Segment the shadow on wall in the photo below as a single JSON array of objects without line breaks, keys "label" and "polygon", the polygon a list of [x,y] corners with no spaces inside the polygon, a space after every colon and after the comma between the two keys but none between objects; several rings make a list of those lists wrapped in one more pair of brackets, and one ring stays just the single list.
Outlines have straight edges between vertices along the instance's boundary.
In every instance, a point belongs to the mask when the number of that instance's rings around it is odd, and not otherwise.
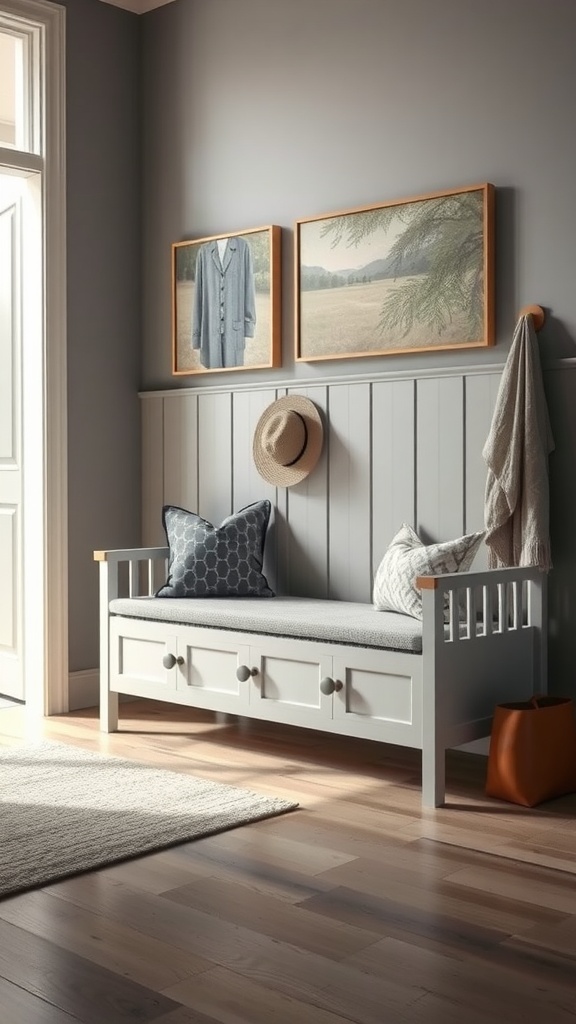
[{"label": "shadow on wall", "polygon": [[556,446],[550,457],[550,527],[553,567],[549,576],[549,689],[552,694],[569,696],[576,700],[576,677],[574,671],[576,660],[576,511],[576,401],[576,366],[556,366],[547,368],[546,364],[553,360],[576,357],[576,342],[561,322],[548,315],[539,336],[543,360],[544,381],[552,430]]},{"label": "shadow on wall", "polygon": [[547,363],[553,360],[576,357],[576,341],[569,333],[562,321],[553,316],[550,310],[543,306],[545,314],[544,324],[538,334],[538,338],[541,356],[544,369]]},{"label": "shadow on wall", "polygon": [[328,598],[327,575],[324,553],[321,544],[315,553],[317,557],[316,562],[312,553],[301,544],[282,513],[276,507],[274,520],[276,547],[276,574],[274,580],[277,586],[273,587],[278,595],[289,595],[295,597],[309,597],[323,599]]}]

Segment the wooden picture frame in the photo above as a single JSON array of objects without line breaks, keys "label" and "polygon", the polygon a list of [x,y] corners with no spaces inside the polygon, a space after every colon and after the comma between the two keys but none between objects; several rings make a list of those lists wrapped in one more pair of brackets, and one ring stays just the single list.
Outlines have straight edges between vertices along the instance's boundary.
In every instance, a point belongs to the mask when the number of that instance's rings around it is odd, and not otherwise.
[{"label": "wooden picture frame", "polygon": [[297,220],[295,229],[296,333],[296,360],[304,362],[490,346],[495,343],[494,318],[494,186],[487,183]]},{"label": "wooden picture frame", "polygon": [[281,245],[281,229],[276,224],[234,232],[172,243],[172,375],[187,375],[214,372],[264,369],[281,366],[281,309],[280,305]]}]

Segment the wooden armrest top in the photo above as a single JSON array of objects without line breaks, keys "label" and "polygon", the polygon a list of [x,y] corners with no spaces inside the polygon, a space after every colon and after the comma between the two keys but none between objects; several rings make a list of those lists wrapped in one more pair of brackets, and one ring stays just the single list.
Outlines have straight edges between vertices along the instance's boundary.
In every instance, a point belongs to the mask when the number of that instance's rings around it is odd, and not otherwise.
[{"label": "wooden armrest top", "polygon": [[415,584],[417,588],[421,590],[426,589],[436,589],[438,585],[438,577],[432,576],[420,576],[416,578]]},{"label": "wooden armrest top", "polygon": [[167,547],[151,547],[147,548],[123,549],[99,550],[93,551],[93,560],[97,562],[143,560],[164,558],[168,556],[169,550]]},{"label": "wooden armrest top", "polygon": [[468,586],[483,586],[493,584],[505,584],[513,582],[534,581],[545,579],[545,574],[538,567],[503,567],[505,568],[486,569],[463,572],[423,576],[416,577],[415,586],[421,590],[443,588],[444,590],[464,588]]}]

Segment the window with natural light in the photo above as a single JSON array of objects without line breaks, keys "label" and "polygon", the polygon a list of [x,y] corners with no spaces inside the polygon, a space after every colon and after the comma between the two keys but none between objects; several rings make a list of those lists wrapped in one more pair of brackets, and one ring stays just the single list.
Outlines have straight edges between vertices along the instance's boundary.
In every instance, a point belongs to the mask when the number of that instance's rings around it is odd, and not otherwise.
[{"label": "window with natural light", "polygon": [[25,135],[23,57],[23,39],[5,32],[0,32],[0,146],[24,149]]}]

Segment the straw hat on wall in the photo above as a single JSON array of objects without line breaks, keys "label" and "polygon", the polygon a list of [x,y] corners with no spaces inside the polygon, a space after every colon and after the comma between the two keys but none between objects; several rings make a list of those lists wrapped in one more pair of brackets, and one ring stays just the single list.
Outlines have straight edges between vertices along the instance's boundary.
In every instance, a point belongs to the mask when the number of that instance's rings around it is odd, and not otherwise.
[{"label": "straw hat on wall", "polygon": [[319,411],[312,401],[302,395],[289,395],[276,400],[264,410],[256,426],[253,442],[253,456],[257,470],[264,479],[276,486],[289,487],[303,480],[313,469],[321,453],[323,442],[323,426]]}]

